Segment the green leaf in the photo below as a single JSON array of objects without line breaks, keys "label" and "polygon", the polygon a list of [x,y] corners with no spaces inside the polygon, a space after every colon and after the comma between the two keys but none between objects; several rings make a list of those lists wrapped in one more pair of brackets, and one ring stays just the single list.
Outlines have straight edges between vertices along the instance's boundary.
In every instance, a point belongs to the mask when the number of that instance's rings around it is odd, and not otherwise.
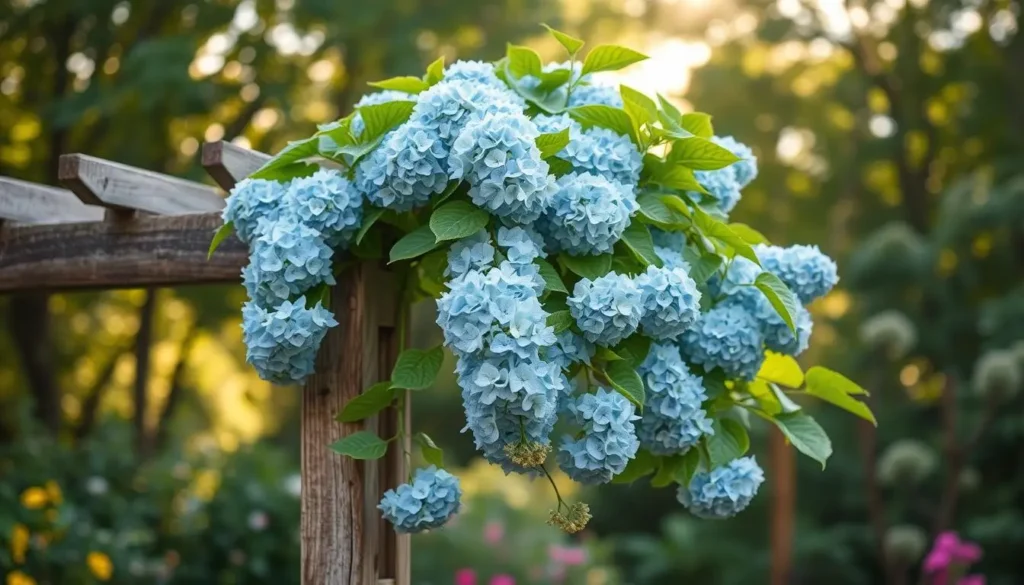
[{"label": "green leaf", "polygon": [[768,415],[773,416],[785,411],[772,388],[770,388],[768,383],[761,379],[756,379],[746,385],[747,392],[758,402],[758,406]]},{"label": "green leaf", "polygon": [[367,83],[370,86],[386,90],[391,90],[414,94],[419,93],[431,87],[427,82],[420,78],[411,76],[399,76],[380,81]]},{"label": "green leaf", "polygon": [[690,277],[698,284],[705,284],[718,270],[724,261],[719,255],[710,253],[702,253],[698,254],[688,247],[683,252],[684,259],[690,264],[691,269],[689,273]]},{"label": "green leaf", "polygon": [[354,241],[356,245],[360,244],[367,233],[378,219],[383,215],[386,210],[382,208],[372,207],[364,212],[362,225],[357,233]]},{"label": "green leaf", "polygon": [[557,30],[551,27],[546,24],[542,24],[557,41],[566,49],[570,56],[574,56],[584,45],[584,41]]},{"label": "green leaf", "polygon": [[415,102],[403,100],[398,100],[379,104],[359,106],[358,111],[364,122],[365,128],[359,139],[360,144],[366,144],[371,143],[382,137],[386,132],[408,120],[411,115]]},{"label": "green leaf", "polygon": [[707,139],[695,136],[674,141],[672,147],[671,160],[694,170],[718,170],[741,160],[737,156],[727,149]]},{"label": "green leaf", "polygon": [[425,79],[424,79],[429,86],[433,86],[442,80],[444,76],[444,66],[445,60],[443,55],[430,64],[426,70]]},{"label": "green leaf", "polygon": [[665,203],[659,195],[652,193],[643,193],[637,197],[637,201],[639,208],[642,217],[654,223],[668,226],[683,225],[689,225],[689,221],[686,216],[671,208]]},{"label": "green leaf", "polygon": [[661,457],[661,463],[657,473],[651,480],[651,486],[657,488],[662,488],[667,486],[674,482],[677,475],[685,464],[685,457],[681,455]]},{"label": "green leaf", "polygon": [[653,240],[650,231],[646,225],[637,221],[632,221],[622,235],[622,240],[626,245],[641,261],[647,265],[661,266],[662,262],[655,252]]},{"label": "green leaf", "polygon": [[618,134],[629,137],[635,144],[639,145],[639,141],[635,131],[633,120],[625,110],[605,105],[582,105],[573,107],[568,110],[570,116],[585,128],[596,127],[607,128]]},{"label": "green leaf", "polygon": [[657,470],[660,462],[659,458],[653,455],[645,449],[639,449],[634,458],[629,460],[624,470],[612,479],[612,484],[628,484],[653,473]]},{"label": "green leaf", "polygon": [[594,280],[605,275],[611,270],[612,260],[612,254],[605,254],[594,256],[573,256],[563,253],[558,256],[564,266],[570,271],[584,278]]},{"label": "green leaf", "polygon": [[638,410],[642,410],[645,400],[645,388],[641,378],[630,361],[626,360],[608,362],[605,373],[615,390],[622,394],[637,406]]},{"label": "green leaf", "polygon": [[745,241],[749,244],[754,245],[767,243],[768,241],[766,237],[758,231],[746,224],[736,222],[728,224],[730,228]]},{"label": "green leaf", "polygon": [[650,338],[639,333],[635,333],[625,339],[613,348],[614,352],[623,359],[638,367],[644,362],[649,352],[652,342]]},{"label": "green leaf", "polygon": [[571,72],[567,69],[556,69],[549,72],[542,72],[540,79],[541,83],[537,86],[536,91],[543,93],[548,93],[559,87],[563,86],[571,78]]},{"label": "green leaf", "polygon": [[430,350],[420,350],[412,348],[404,350],[398,357],[392,373],[392,384],[394,388],[415,390],[427,388],[433,384],[440,370],[443,359],[443,350],[440,345]]},{"label": "green leaf", "polygon": [[660,94],[657,94],[658,100],[661,109],[672,123],[676,127],[681,127],[680,121],[681,119],[681,113],[669,100]]},{"label": "green leaf", "polygon": [[841,408],[877,426],[877,420],[867,405],[851,396],[867,394],[862,388],[844,376],[826,368],[816,366],[809,369],[806,375],[806,389],[807,393]]},{"label": "green leaf", "polygon": [[796,316],[800,308],[799,302],[795,295],[775,274],[766,271],[758,274],[754,284],[765,296],[775,310],[782,318],[792,332],[796,333],[795,322]]},{"label": "green leaf", "polygon": [[556,177],[560,177],[570,173],[573,171],[573,167],[570,162],[559,158],[550,158],[546,160],[549,166],[549,174],[550,174]]},{"label": "green leaf", "polygon": [[682,456],[683,460],[674,477],[675,482],[681,486],[688,487],[694,475],[700,466],[700,451],[696,448],[691,448]]},{"label": "green leaf", "polygon": [[611,349],[606,347],[598,346],[595,352],[595,359],[606,361],[606,362],[623,360],[624,358]]},{"label": "green leaf", "polygon": [[434,234],[429,225],[424,225],[405,235],[393,246],[390,252],[390,258],[389,263],[393,263],[397,261],[414,258],[433,250],[438,244]]},{"label": "green leaf", "polygon": [[460,180],[450,180],[443,192],[438,195],[433,204],[434,208],[440,207],[447,199],[451,197],[462,183]]},{"label": "green leaf", "polygon": [[768,350],[765,355],[765,359],[756,377],[769,382],[780,384],[792,388],[798,388],[804,384],[804,374],[800,366],[793,357],[774,352]]},{"label": "green leaf", "polygon": [[509,44],[507,47],[507,65],[508,71],[512,73],[515,78],[521,78],[528,75],[536,77],[540,77],[542,73],[542,63],[538,54],[533,50],[527,47]]},{"label": "green leaf", "polygon": [[539,258],[533,261],[539,268],[539,273],[545,282],[545,289],[568,294],[568,290],[557,271],[549,262]]},{"label": "green leaf", "polygon": [[714,134],[710,115],[699,112],[694,112],[681,115],[680,125],[683,129],[701,138],[710,139]]},{"label": "green leaf", "polygon": [[315,135],[307,139],[289,142],[288,145],[251,175],[250,178],[272,180],[280,178],[279,174],[281,170],[299,161],[319,155],[319,137]]},{"label": "green leaf", "polygon": [[442,449],[437,446],[430,436],[422,432],[418,432],[415,436],[415,441],[419,444],[423,458],[428,464],[434,465],[440,468],[444,468],[444,454]]},{"label": "green leaf", "polygon": [[745,427],[737,421],[730,419],[717,419],[712,422],[714,433],[706,437],[707,447],[710,458],[710,467],[714,469],[742,456],[748,451],[750,444],[749,436]]},{"label": "green leaf", "polygon": [[679,165],[675,166],[668,166],[661,172],[656,175],[652,175],[651,180],[667,188],[688,191],[707,192],[697,180],[692,169]]},{"label": "green leaf", "polygon": [[827,459],[832,453],[832,447],[830,439],[822,428],[813,418],[802,411],[778,414],[770,419],[783,433],[798,451],[821,463],[824,470]]},{"label": "green leaf", "polygon": [[209,246],[207,260],[210,259],[215,251],[225,239],[234,233],[234,229],[233,222],[229,221],[221,226],[215,233]]},{"label": "green leaf", "polygon": [[568,310],[563,311],[558,311],[550,314],[547,319],[546,324],[554,328],[555,335],[569,329],[575,321]]},{"label": "green leaf", "polygon": [[624,104],[624,108],[629,115],[639,124],[645,123],[652,124],[658,120],[658,108],[654,101],[644,94],[634,89],[622,84],[619,89]]},{"label": "green leaf", "polygon": [[567,127],[558,132],[539,135],[536,140],[536,144],[541,153],[541,158],[548,158],[553,156],[562,150],[569,143],[570,137],[569,128]]},{"label": "green leaf", "polygon": [[341,439],[330,445],[330,449],[338,454],[361,460],[381,459],[386,453],[388,444],[374,433],[367,431],[358,431]]},{"label": "green leaf", "polygon": [[615,71],[648,58],[647,56],[628,48],[614,45],[599,45],[590,51],[585,59],[581,75],[602,71]]},{"label": "green leaf", "polygon": [[[736,254],[748,259],[760,266],[760,261],[750,245],[727,225],[713,218],[700,208],[695,206],[693,212],[695,224],[704,236],[710,238],[718,240],[732,248]],[[761,274],[770,274],[766,271]]]},{"label": "green leaf", "polygon": [[387,407],[395,397],[396,393],[390,381],[384,381],[373,385],[358,396],[350,400],[336,418],[337,422],[354,422],[362,420],[379,412]]},{"label": "green leaf", "polygon": [[431,216],[429,222],[430,227],[439,242],[459,239],[474,235],[487,226],[490,217],[487,212],[465,201],[452,201],[435,210]]}]

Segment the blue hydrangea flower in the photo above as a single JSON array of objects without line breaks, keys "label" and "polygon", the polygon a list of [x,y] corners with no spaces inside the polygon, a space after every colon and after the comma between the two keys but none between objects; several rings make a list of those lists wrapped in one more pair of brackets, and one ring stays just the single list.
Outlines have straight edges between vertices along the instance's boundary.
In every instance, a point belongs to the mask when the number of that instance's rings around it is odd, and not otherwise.
[{"label": "blue hydrangea flower", "polygon": [[350,128],[350,132],[354,137],[358,138],[365,129],[365,123],[357,109],[363,106],[380,105],[386,103],[397,101],[415,101],[416,97],[414,95],[395,90],[384,90],[363,95],[355,104],[356,113],[352,118]]},{"label": "blue hydrangea flower", "polygon": [[677,231],[668,231],[653,227],[650,229],[652,238],[656,247],[666,248],[678,253],[685,248],[687,241],[684,233]]},{"label": "blue hydrangea flower", "polygon": [[555,364],[562,369],[565,370],[578,363],[584,363],[589,365],[596,349],[594,345],[578,334],[570,330],[566,330],[556,335],[556,343],[548,348],[544,356],[546,360]]},{"label": "blue hydrangea flower", "polygon": [[505,220],[516,223],[527,224],[534,222],[548,205],[554,190],[553,179],[548,175],[549,165],[543,160],[535,142],[539,132],[530,119],[520,113],[490,113],[471,119],[460,133],[453,146],[449,164],[450,176],[454,179],[464,179],[470,183],[469,196],[476,205]]},{"label": "blue hydrangea flower", "polygon": [[712,141],[728,150],[741,159],[728,167],[733,170],[736,181],[740,188],[747,187],[758,175],[757,159],[750,147],[740,142],[731,136],[712,137]]},{"label": "blue hydrangea flower", "polygon": [[716,295],[723,295],[731,297],[738,296],[763,296],[759,291],[751,286],[762,271],[761,267],[746,258],[736,256],[721,269],[724,274],[715,273],[709,281],[709,289]]},{"label": "blue hydrangea flower", "polygon": [[305,297],[300,297],[293,302],[285,301],[275,308],[267,309],[252,301],[245,303],[242,309],[243,340],[246,346],[246,361],[252,365],[262,379],[277,384],[301,383],[313,373],[316,354],[328,328],[338,325],[331,313],[318,302],[312,309],[306,308]]},{"label": "blue hydrangea flower", "polygon": [[685,331],[699,318],[701,293],[697,288],[695,281],[682,270],[649,266],[647,270],[633,280],[640,290],[643,310],[640,326],[643,333],[655,340],[664,340],[673,339]]},{"label": "blue hydrangea flower", "polygon": [[373,205],[399,211],[406,211],[426,204],[433,195],[442,193],[448,185],[447,162],[448,151],[435,130],[415,122],[408,122],[387,135],[382,144],[357,166],[356,185]]},{"label": "blue hydrangea flower", "polygon": [[711,139],[719,145],[729,150],[742,160],[721,169],[710,171],[695,171],[695,176],[697,180],[709,193],[723,212],[728,213],[734,208],[741,198],[741,189],[751,182],[756,176],[757,172],[756,160],[750,148],[730,137],[716,137]]},{"label": "blue hydrangea flower", "polygon": [[378,506],[385,519],[393,524],[397,533],[416,533],[440,527],[459,511],[460,507],[461,490],[458,478],[442,469],[438,469],[433,465],[427,468],[417,469],[411,482],[385,492]]},{"label": "blue hydrangea flower", "polygon": [[543,238],[535,231],[528,227],[515,226],[511,228],[500,227],[497,234],[497,244],[504,249],[508,260],[511,264],[531,264],[537,258],[545,256]]},{"label": "blue hydrangea flower", "polygon": [[288,184],[260,179],[243,179],[233,187],[227,199],[222,215],[224,222],[233,222],[235,234],[244,243],[251,244],[258,230],[260,219],[272,221],[278,218],[286,196]]},{"label": "blue hydrangea flower", "polygon": [[452,246],[448,253],[448,262],[444,275],[453,277],[460,276],[471,270],[483,270],[490,267],[494,260],[495,250],[491,243],[490,235],[484,229],[476,234],[458,241]]},{"label": "blue hydrangea flower", "polygon": [[412,114],[411,120],[436,132],[446,147],[450,147],[473,114],[478,113],[477,119],[487,112],[500,113],[522,113],[525,105],[521,98],[513,92],[469,80],[456,79],[443,81],[417,95],[417,102]]},{"label": "blue hydrangea flower", "polygon": [[592,255],[610,252],[629,224],[631,216],[637,211],[638,207],[632,188],[596,175],[571,173],[558,179],[557,186],[542,226],[554,251],[564,251],[577,255]]},{"label": "blue hydrangea flower", "polygon": [[720,368],[729,376],[752,381],[759,370],[764,358],[763,349],[763,338],[755,318],[741,307],[733,304],[720,304],[702,316],[694,326],[680,337],[680,347],[688,362],[703,366],[706,371],[716,367]]},{"label": "blue hydrangea flower", "polygon": [[630,139],[605,128],[595,127],[577,132],[570,128],[570,143],[556,155],[572,164],[575,171],[595,174],[631,187],[637,184],[642,166],[642,155]]},{"label": "blue hydrangea flower", "polygon": [[744,510],[751,502],[764,480],[763,472],[753,456],[734,460],[709,472],[699,472],[694,475],[689,486],[680,486],[676,498],[695,516],[706,519],[719,519],[731,517]]},{"label": "blue hydrangea flower", "polygon": [[489,86],[506,91],[508,90],[507,86],[496,76],[494,67],[490,62],[472,61],[457,61],[445,69],[443,81],[447,81],[460,80],[473,82]]},{"label": "blue hydrangea flower", "polygon": [[643,313],[642,296],[640,290],[628,276],[615,273],[610,273],[593,281],[585,278],[575,284],[572,296],[567,299],[570,312],[587,340],[605,346],[614,346],[637,330]]},{"label": "blue hydrangea flower", "polygon": [[570,133],[570,137],[580,135],[583,131],[582,126],[567,114],[556,114],[552,115],[542,114],[533,118],[533,122],[542,134],[557,133],[569,127]]},{"label": "blue hydrangea flower", "polygon": [[560,468],[572,479],[583,484],[595,484],[606,483],[624,470],[629,460],[635,456],[639,446],[633,421],[637,420],[634,405],[619,393],[600,388],[593,394],[585,394],[567,403],[567,414],[572,421],[583,429],[583,436],[578,439],[566,436],[562,439],[557,457]]},{"label": "blue hydrangea flower", "polygon": [[246,279],[253,283],[253,289],[259,291],[250,296],[256,299],[274,299],[283,300],[305,292],[322,283],[335,285],[331,259],[334,252],[325,243],[320,232],[286,217],[269,224],[254,242],[250,257],[250,265]]},{"label": "blue hydrangea flower", "polygon": [[688,262],[684,259],[681,253],[675,249],[665,248],[666,247],[655,246],[655,252],[661,260],[665,268],[674,269],[678,269],[688,274],[690,273],[691,267]]},{"label": "blue hydrangea flower", "polygon": [[829,292],[838,281],[837,267],[835,262],[821,251],[817,246],[796,245],[787,247],[782,247],[760,244],[755,247],[755,252],[765,269],[779,277],[796,295],[802,303],[807,304]]},{"label": "blue hydrangea flower", "polygon": [[465,354],[477,352],[488,348],[498,353],[509,346],[528,352],[532,348],[551,345],[554,341],[553,329],[546,325],[547,314],[540,305],[533,277],[520,275],[510,263],[504,261],[500,266],[484,271],[472,270],[448,282],[449,290],[438,301],[438,323],[444,335],[445,342],[453,351]]},{"label": "blue hydrangea flower", "polygon": [[290,213],[294,214],[305,225],[320,232],[330,245],[346,247],[358,230],[362,221],[362,196],[348,180],[338,171],[323,169],[310,176],[295,179],[289,185],[286,201]]},{"label": "blue hydrangea flower", "polygon": [[617,86],[612,86],[589,83],[590,84],[581,84],[574,88],[569,97],[569,106],[594,105],[605,105],[617,108],[622,108],[624,104]]},{"label": "blue hydrangea flower", "polygon": [[671,455],[683,453],[698,443],[702,436],[713,434],[712,422],[701,405],[707,398],[702,379],[690,372],[681,357],[678,348],[669,344],[652,344],[644,363],[637,369],[648,391],[641,421],[637,425],[637,434],[641,445],[656,455]]}]

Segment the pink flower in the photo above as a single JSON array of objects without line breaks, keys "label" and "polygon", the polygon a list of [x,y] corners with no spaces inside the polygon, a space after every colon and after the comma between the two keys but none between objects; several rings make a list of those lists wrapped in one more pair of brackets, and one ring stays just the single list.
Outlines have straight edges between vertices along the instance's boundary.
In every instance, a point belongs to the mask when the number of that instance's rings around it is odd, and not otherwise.
[{"label": "pink flower", "polygon": [[500,574],[492,577],[490,581],[489,585],[516,585],[515,580],[512,576],[505,574]]},{"label": "pink flower", "polygon": [[969,575],[960,579],[958,585],[985,585],[986,581],[984,575]]},{"label": "pink flower", "polygon": [[504,524],[499,521],[489,521],[484,528],[484,537],[485,541],[492,545],[497,545],[503,540],[504,534]]},{"label": "pink flower", "polygon": [[474,570],[467,568],[456,570],[455,576],[454,585],[476,585],[477,581],[477,577]]},{"label": "pink flower", "polygon": [[923,567],[926,573],[936,573],[944,571],[951,565],[969,565],[979,560],[983,554],[980,548],[976,543],[961,540],[955,532],[948,531],[940,534],[936,539],[932,549],[926,557]]},{"label": "pink flower", "polygon": [[584,564],[587,559],[586,549],[579,547],[566,547],[558,545],[553,545],[549,547],[549,557],[553,562],[569,566],[576,566]]}]

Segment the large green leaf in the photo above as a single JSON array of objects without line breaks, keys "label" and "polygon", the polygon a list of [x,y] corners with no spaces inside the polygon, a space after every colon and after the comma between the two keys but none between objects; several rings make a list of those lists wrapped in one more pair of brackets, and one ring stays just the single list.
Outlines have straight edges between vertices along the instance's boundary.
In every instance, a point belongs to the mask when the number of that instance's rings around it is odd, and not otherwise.
[{"label": "large green leaf", "polygon": [[429,225],[423,225],[401,238],[391,249],[389,263],[417,257],[430,251],[437,247],[438,243],[434,234]]},{"label": "large green leaf", "polygon": [[631,361],[621,360],[607,363],[605,372],[614,389],[623,395],[637,406],[638,410],[642,410],[645,400],[645,388],[642,380]]},{"label": "large green leaf", "polygon": [[222,225],[215,233],[209,246],[207,260],[210,259],[215,251],[225,239],[234,233],[234,229],[233,222],[229,221]]},{"label": "large green leaf", "polygon": [[570,138],[569,128],[567,127],[558,132],[543,134],[537,137],[536,144],[541,153],[542,158],[548,158],[555,155],[568,145]]},{"label": "large green leaf", "polygon": [[653,455],[645,449],[639,449],[634,458],[629,460],[624,470],[613,478],[611,483],[616,484],[628,484],[633,482],[638,479],[653,473],[657,470],[660,462],[659,458]]},{"label": "large green leaf", "polygon": [[727,149],[722,147],[708,139],[693,136],[674,141],[672,147],[671,160],[677,163],[695,170],[715,170],[723,168],[740,160],[737,156]]},{"label": "large green leaf", "polygon": [[714,133],[711,121],[711,116],[705,113],[697,112],[682,114],[680,123],[681,127],[696,136],[703,138],[710,139]]},{"label": "large green leaf", "polygon": [[445,59],[443,55],[430,64],[427,68],[425,73],[424,80],[430,87],[440,82],[444,76],[444,69]]},{"label": "large green leaf", "polygon": [[415,441],[419,444],[424,461],[439,468],[444,468],[444,454],[442,449],[438,447],[430,436],[422,432],[418,432],[415,436]]},{"label": "large green leaf", "polygon": [[764,295],[792,332],[796,335],[795,320],[801,305],[796,296],[777,276],[772,273],[765,271],[758,275],[754,284]]},{"label": "large green leaf", "polygon": [[648,265],[661,266],[662,262],[655,252],[653,239],[647,226],[639,221],[632,221],[622,235],[622,240],[626,245],[644,264]]},{"label": "large green leaf", "polygon": [[644,362],[649,352],[652,342],[650,338],[639,333],[635,333],[625,339],[613,348],[614,352],[623,359],[638,367]]},{"label": "large green leaf", "polygon": [[749,450],[750,443],[749,436],[745,427],[737,421],[730,419],[715,419],[713,423],[714,433],[706,438],[707,447],[710,458],[710,468],[716,468],[742,456]]},{"label": "large green leaf", "polygon": [[354,422],[362,420],[379,412],[387,407],[392,401],[396,394],[389,380],[375,384],[348,402],[335,419],[340,422]]},{"label": "large green leaf", "polygon": [[783,433],[798,451],[821,463],[824,470],[827,460],[833,452],[831,442],[824,430],[812,417],[801,411],[782,413],[769,418]]},{"label": "large green leaf", "polygon": [[769,351],[765,354],[765,359],[758,373],[757,378],[792,388],[798,388],[804,384],[804,374],[798,362],[791,356]]},{"label": "large green leaf", "polygon": [[377,207],[370,207],[363,213],[363,220],[359,230],[357,233],[354,241],[356,245],[360,244],[367,233],[381,216],[385,213],[386,209]]},{"label": "large green leaf", "polygon": [[614,45],[600,45],[593,48],[586,56],[581,75],[602,71],[614,71],[649,58],[645,55],[625,47]]},{"label": "large green leaf", "polygon": [[250,178],[272,180],[281,179],[280,172],[291,164],[319,155],[319,137],[315,135],[307,139],[289,142],[288,145],[251,175]]},{"label": "large green leaf", "polygon": [[474,235],[487,226],[490,217],[487,212],[465,201],[453,201],[443,205],[434,211],[429,220],[430,227],[438,242],[459,239]]},{"label": "large green leaf", "polygon": [[758,231],[746,224],[736,222],[728,224],[731,229],[748,243],[752,245],[763,244],[768,242],[767,238]]},{"label": "large green leaf", "polygon": [[611,270],[612,260],[612,254],[605,254],[594,256],[574,256],[563,253],[559,255],[559,259],[568,270],[584,278],[594,280],[605,275]]},{"label": "large green leaf", "polygon": [[368,431],[359,431],[341,439],[330,445],[330,449],[336,453],[356,459],[365,460],[381,459],[386,453],[388,443],[383,440],[373,433]]},{"label": "large green leaf", "polygon": [[545,282],[545,289],[568,294],[569,292],[557,271],[551,264],[544,260],[539,258],[533,261],[539,267],[539,273]]},{"label": "large green leaf", "polygon": [[838,373],[822,367],[817,366],[809,369],[805,376],[807,393],[841,408],[877,426],[877,421],[870,409],[865,403],[850,396],[866,394],[864,390],[850,380]]},{"label": "large green leaf", "polygon": [[650,193],[645,193],[637,196],[637,202],[639,206],[641,216],[645,219],[657,224],[668,226],[675,226],[679,225],[686,226],[690,224],[686,216],[671,208],[667,205],[658,194]]},{"label": "large green leaf", "polygon": [[542,24],[557,41],[566,49],[570,56],[574,56],[584,45],[584,41],[557,30],[551,27],[546,24]]},{"label": "large green leaf", "polygon": [[692,169],[686,167],[681,165],[665,165],[662,170],[651,176],[651,180],[667,188],[685,191],[706,192],[704,188],[697,180]]},{"label": "large green leaf", "polygon": [[428,83],[419,77],[405,76],[395,77],[380,81],[367,83],[370,86],[386,90],[391,90],[414,94],[424,91],[430,87]]},{"label": "large green leaf", "polygon": [[360,106],[358,111],[364,122],[365,128],[359,138],[361,144],[371,143],[382,137],[388,131],[409,119],[416,102],[404,100],[397,100],[379,104]]},{"label": "large green leaf", "polygon": [[581,105],[569,109],[570,116],[581,124],[584,128],[597,127],[606,128],[618,134],[629,137],[634,143],[639,145],[639,140],[636,134],[633,120],[625,110],[611,106],[597,104],[599,105]]},{"label": "large green leaf", "polygon": [[554,328],[554,332],[557,334],[569,329],[573,325],[574,321],[569,310],[564,310],[551,313],[546,320],[546,324]]},{"label": "large green leaf", "polygon": [[736,254],[748,259],[760,266],[760,262],[752,247],[741,237],[737,234],[727,225],[712,217],[700,208],[695,206],[693,210],[694,223],[705,237],[718,240],[732,248]]},{"label": "large green leaf", "polygon": [[700,467],[700,451],[696,448],[691,448],[683,455],[681,464],[676,471],[674,478],[676,483],[684,487],[688,487],[694,475]]},{"label": "large green leaf", "polygon": [[534,50],[527,47],[509,44],[507,48],[507,65],[508,69],[517,79],[529,75],[529,76],[540,77],[542,73],[542,63],[540,57]]},{"label": "large green leaf", "polygon": [[688,247],[683,252],[684,259],[688,262],[691,268],[689,274],[697,284],[703,284],[707,282],[715,272],[719,269],[723,262],[722,257],[716,254],[705,252],[699,254]]},{"label": "large green leaf", "polygon": [[400,354],[397,360],[392,373],[392,384],[394,388],[415,390],[427,388],[433,384],[440,370],[443,359],[443,349],[438,346],[429,350],[407,349]]}]

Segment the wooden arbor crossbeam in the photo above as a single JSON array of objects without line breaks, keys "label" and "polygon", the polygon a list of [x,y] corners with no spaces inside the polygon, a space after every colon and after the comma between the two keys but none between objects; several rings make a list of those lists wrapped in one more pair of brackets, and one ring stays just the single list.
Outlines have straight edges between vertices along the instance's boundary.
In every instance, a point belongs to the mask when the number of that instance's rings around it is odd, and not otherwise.
[{"label": "wooden arbor crossbeam", "polygon": [[[241,268],[248,262],[248,249],[236,237],[227,238],[208,262],[207,251],[213,234],[222,222],[223,196],[213,187],[80,154],[62,155],[58,177],[67,190],[0,177],[0,292],[165,286],[239,282]],[[375,382],[388,378],[399,348],[395,323],[395,281],[383,268],[366,262],[353,268],[333,289],[330,305],[340,323],[327,334],[317,358],[317,369],[302,391],[302,508],[301,549],[303,585],[410,585],[410,551],[408,535],[398,535],[386,525],[375,508],[384,488],[406,481],[407,463],[401,449],[393,448],[383,460],[359,462],[332,454],[327,446],[343,436],[365,428],[392,437],[397,431],[400,418],[393,408],[361,423],[339,424],[333,420],[344,404]],[[261,166],[270,156],[219,141],[203,145],[202,164],[218,185],[226,190]],[[405,436],[409,438],[409,416],[405,416]]]}]

